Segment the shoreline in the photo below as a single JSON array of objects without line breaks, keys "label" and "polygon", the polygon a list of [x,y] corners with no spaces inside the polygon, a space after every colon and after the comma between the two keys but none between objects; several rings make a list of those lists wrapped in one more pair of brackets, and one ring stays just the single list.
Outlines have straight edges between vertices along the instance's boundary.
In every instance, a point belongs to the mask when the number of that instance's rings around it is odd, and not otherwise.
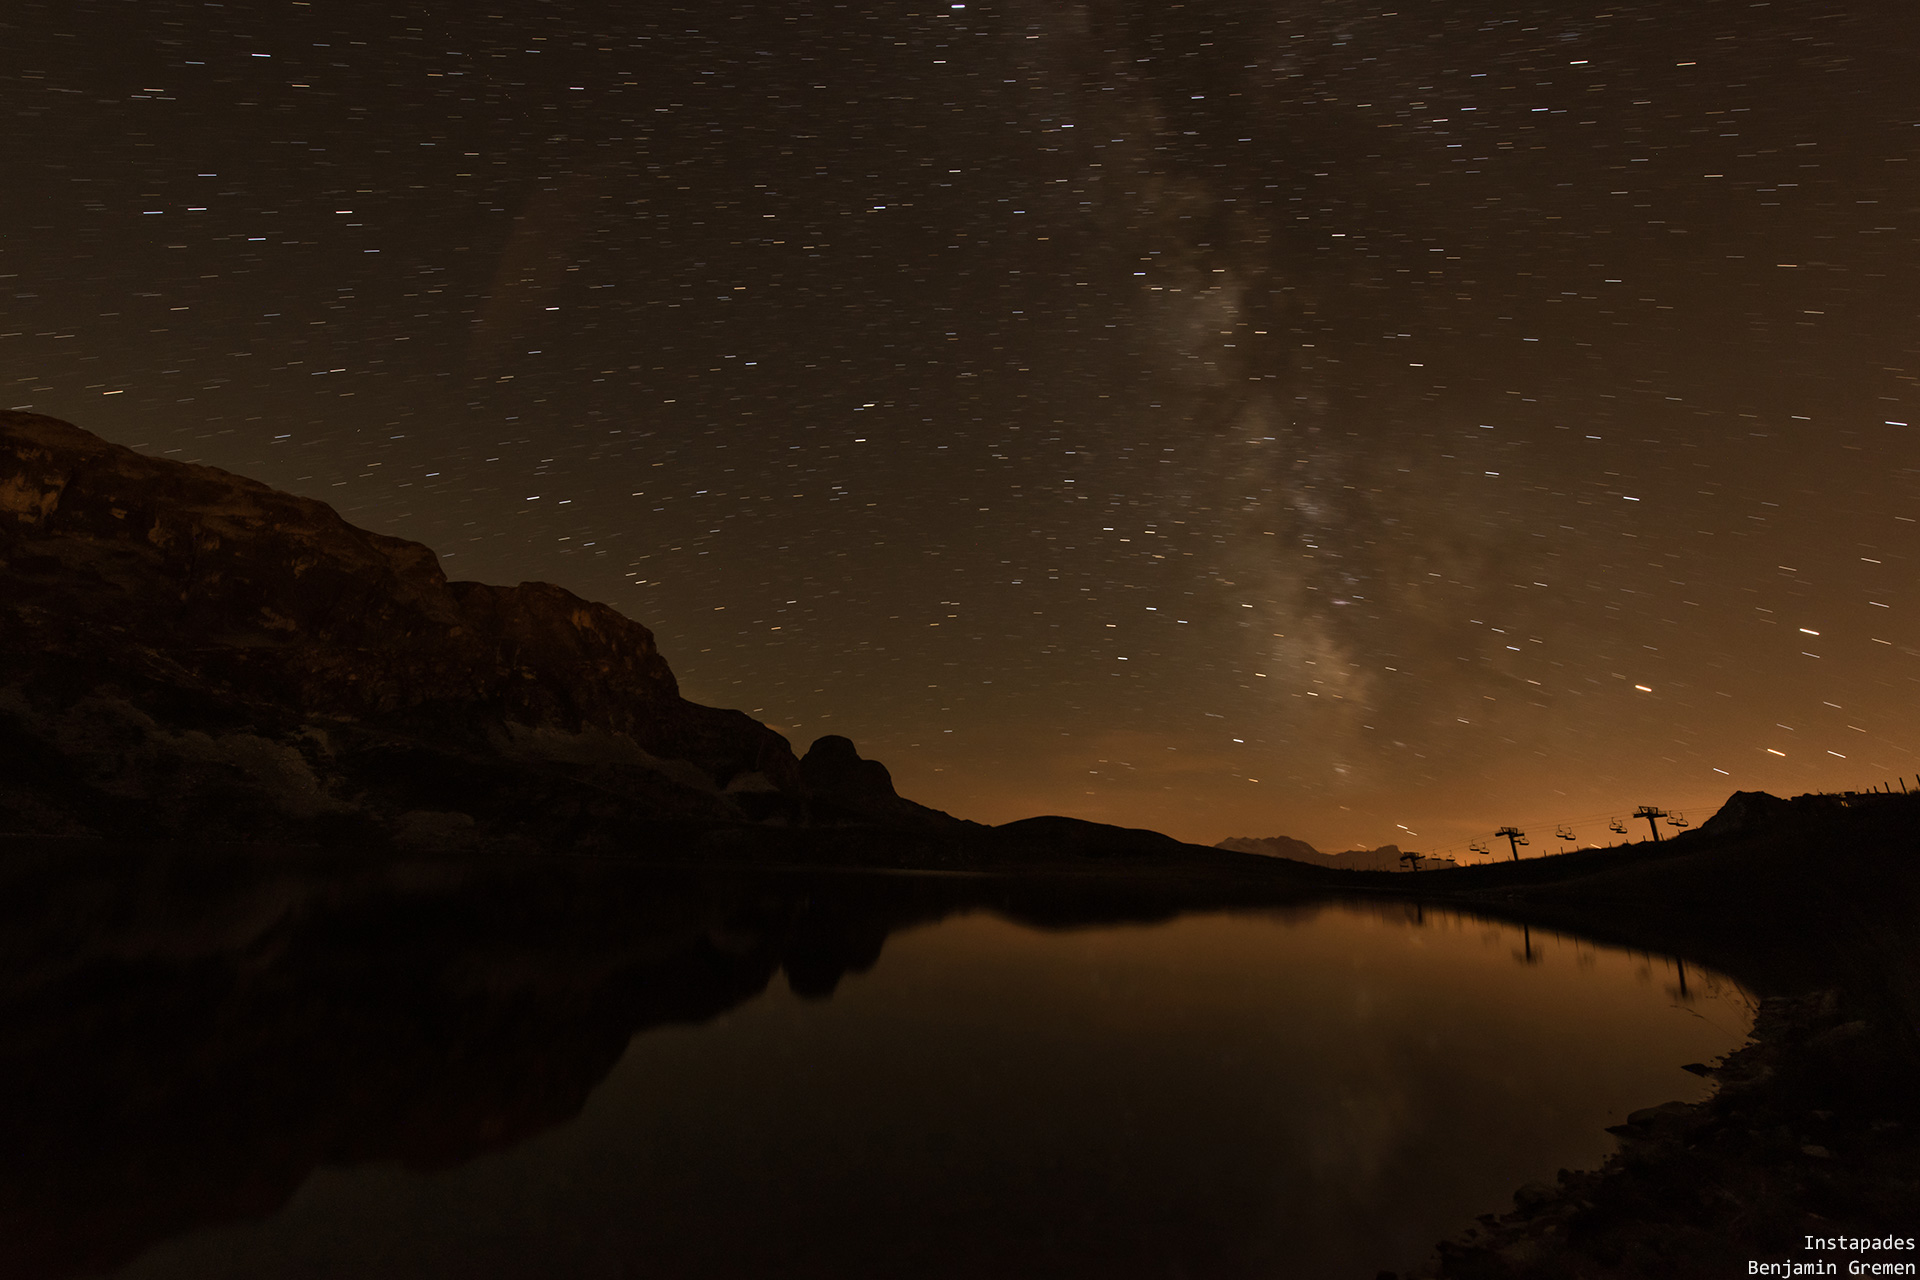
[{"label": "shoreline", "polygon": [[[1479,1225],[1439,1244],[1434,1259],[1402,1277],[1383,1271],[1379,1280],[1543,1280],[1549,1277],[1675,1277],[1821,1273],[1792,1267],[1831,1264],[1843,1275],[1851,1262],[1913,1267],[1920,1256],[1910,1249],[1857,1252],[1807,1248],[1807,1240],[1841,1237],[1911,1239],[1920,1233],[1920,1155],[1909,1067],[1889,1029],[1870,1020],[1842,991],[1832,989],[1763,998],[1748,1042],[1717,1065],[1687,1064],[1719,1085],[1714,1095],[1698,1103],[1669,1102],[1635,1111],[1618,1127],[1619,1149],[1594,1171],[1561,1171],[1556,1185],[1530,1183],[1517,1189],[1511,1211],[1479,1215]],[[1751,1271],[1753,1265],[1787,1267],[1782,1271]]]},{"label": "shoreline", "polygon": [[1920,1237],[1920,838],[1920,797],[1893,796],[1850,807],[1818,796],[1782,803],[1774,821],[1557,867],[1548,859],[1479,871],[1477,885],[1445,870],[1418,897],[1499,918],[1673,955],[1725,972],[1760,1001],[1747,1042],[1718,1063],[1685,1065],[1719,1086],[1705,1101],[1649,1104],[1610,1129],[1620,1144],[1597,1170],[1562,1171],[1556,1183],[1516,1188],[1512,1208],[1480,1215],[1478,1225],[1439,1244],[1433,1259],[1396,1280],[1615,1280],[1766,1275],[1920,1274],[1920,1251],[1811,1248],[1808,1241]]}]

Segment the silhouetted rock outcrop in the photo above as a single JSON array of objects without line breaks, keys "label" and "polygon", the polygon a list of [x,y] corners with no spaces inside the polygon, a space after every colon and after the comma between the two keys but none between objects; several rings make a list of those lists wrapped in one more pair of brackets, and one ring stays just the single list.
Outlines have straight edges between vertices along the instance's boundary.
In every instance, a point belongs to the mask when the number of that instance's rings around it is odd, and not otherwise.
[{"label": "silhouetted rock outcrop", "polygon": [[817,738],[799,764],[800,780],[813,799],[814,820],[880,821],[891,824],[920,824],[950,821],[949,816],[898,796],[889,771],[880,761],[861,758],[852,740],[837,734]]},{"label": "silhouetted rock outcrop", "polygon": [[1763,791],[1735,791],[1716,813],[1696,829],[1699,834],[1711,836],[1760,835],[1779,827],[1809,824],[1804,805],[1797,809],[1795,803]]},{"label": "silhouetted rock outcrop", "polygon": [[[548,842],[651,818],[804,821],[806,785],[787,740],[746,715],[685,701],[649,630],[611,609],[544,582],[511,587],[448,581],[430,548],[356,528],[326,505],[212,468],[149,458],[46,416],[0,412],[0,763],[0,830],[260,838],[383,830],[404,843],[444,845],[505,834]],[[859,760],[849,771],[831,750],[819,772],[836,821],[928,820],[934,814],[895,796],[883,765]]]},{"label": "silhouetted rock outcrop", "polygon": [[898,798],[889,772],[880,761],[862,759],[851,739],[838,735],[826,735],[815,740],[800,763],[801,776],[814,791],[857,802],[882,802]]}]

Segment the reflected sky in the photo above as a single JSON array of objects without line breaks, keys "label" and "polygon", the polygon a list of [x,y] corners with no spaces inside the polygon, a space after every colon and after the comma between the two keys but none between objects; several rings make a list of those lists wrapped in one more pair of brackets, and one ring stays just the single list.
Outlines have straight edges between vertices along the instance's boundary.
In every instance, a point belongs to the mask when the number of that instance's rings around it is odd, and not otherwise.
[{"label": "reflected sky", "polygon": [[896,933],[872,971],[845,979],[829,1000],[801,998],[783,984],[703,1025],[643,1031],[574,1122],[449,1170],[425,1173],[384,1165],[319,1171],[274,1218],[174,1239],[118,1274],[126,1280],[167,1277],[870,1276],[1364,1276],[1413,1264],[1525,1182],[1601,1161],[1613,1145],[1604,1128],[1637,1107],[1705,1092],[1679,1065],[1728,1052],[1745,1034],[1750,1006],[1730,982],[1673,963],[1477,920],[1396,909],[1189,917],[1159,925],[1039,931],[979,913]]}]

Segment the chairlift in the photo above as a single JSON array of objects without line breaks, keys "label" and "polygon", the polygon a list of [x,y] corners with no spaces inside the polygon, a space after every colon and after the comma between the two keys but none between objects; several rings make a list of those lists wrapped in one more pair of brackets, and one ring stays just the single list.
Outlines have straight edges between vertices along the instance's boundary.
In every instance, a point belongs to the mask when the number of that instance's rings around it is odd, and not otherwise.
[{"label": "chairlift", "polygon": [[1486,845],[1478,842],[1472,842],[1469,846],[1469,851],[1474,854],[1483,855],[1489,854],[1490,850]]},{"label": "chairlift", "polygon": [[1560,840],[1570,842],[1575,841],[1577,837],[1574,832],[1570,827],[1564,825],[1560,825],[1556,827],[1556,838]]},{"label": "chairlift", "polygon": [[1620,834],[1625,834],[1627,829],[1623,821],[1616,816],[1609,821],[1609,828],[1612,832]]},{"label": "chairlift", "polygon": [[1530,841],[1526,836],[1522,835],[1515,838],[1514,842],[1519,845],[1529,845]]},{"label": "chairlift", "polygon": [[1681,811],[1672,811],[1667,820],[1670,825],[1677,828],[1685,828],[1691,825]]}]

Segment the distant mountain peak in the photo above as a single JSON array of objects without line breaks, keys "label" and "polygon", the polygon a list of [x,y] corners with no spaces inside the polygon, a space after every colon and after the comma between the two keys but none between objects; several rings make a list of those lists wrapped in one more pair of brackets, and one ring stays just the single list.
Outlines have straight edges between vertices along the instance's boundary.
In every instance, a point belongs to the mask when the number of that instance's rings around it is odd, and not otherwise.
[{"label": "distant mountain peak", "polygon": [[[1387,844],[1374,849],[1361,848],[1330,854],[1321,852],[1307,842],[1284,836],[1266,837],[1234,837],[1218,842],[1214,847],[1225,850],[1278,858],[1334,869],[1369,871],[1398,871],[1406,869],[1403,850],[1397,844]],[[1451,859],[1421,854],[1422,869],[1435,869],[1459,865]]]}]

